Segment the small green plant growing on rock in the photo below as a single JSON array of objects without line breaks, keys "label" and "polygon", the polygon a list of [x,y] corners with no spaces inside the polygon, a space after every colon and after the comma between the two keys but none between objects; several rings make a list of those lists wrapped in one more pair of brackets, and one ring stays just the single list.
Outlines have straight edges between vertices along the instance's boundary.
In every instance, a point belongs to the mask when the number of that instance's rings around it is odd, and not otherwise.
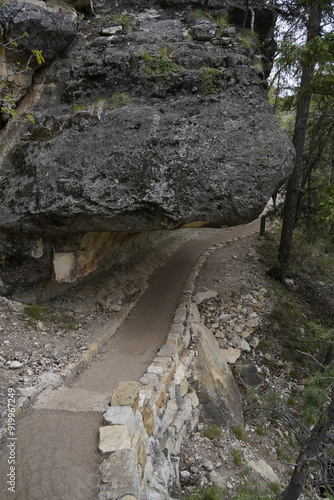
[{"label": "small green plant growing on rock", "polygon": [[106,108],[111,110],[119,108],[128,104],[131,102],[131,98],[129,94],[125,92],[121,93],[117,93],[112,96],[107,103]]},{"label": "small green plant growing on rock", "polygon": [[233,449],[232,451],[232,455],[234,463],[239,467],[241,467],[243,459],[243,454],[241,450],[239,449]]},{"label": "small green plant growing on rock", "polygon": [[42,321],[46,319],[46,317],[50,315],[52,312],[51,308],[49,307],[42,306],[38,304],[31,304],[33,305],[28,305],[24,307],[24,312],[30,319],[38,321]]},{"label": "small green plant growing on rock", "polygon": [[259,426],[256,429],[256,434],[260,436],[265,436],[266,434],[266,432],[264,428],[265,427]]},{"label": "small green plant growing on rock", "polygon": [[127,31],[133,31],[135,26],[135,19],[131,15],[122,13],[124,14],[116,14],[114,17],[114,18],[118,23],[122,24],[123,28]]},{"label": "small green plant growing on rock", "polygon": [[204,18],[208,19],[217,25],[219,29],[217,35],[219,36],[221,35],[221,31],[226,28],[229,27],[228,17],[226,13],[220,12],[215,13],[217,14],[212,15],[209,13],[203,10],[197,9],[190,14],[190,18],[195,20],[198,19],[204,19]]},{"label": "small green plant growing on rock", "polygon": [[153,56],[150,55],[148,51],[145,50],[140,53],[140,58],[145,61],[148,62],[148,61],[152,61],[153,57]]},{"label": "small green plant growing on rock", "polygon": [[97,113],[100,118],[101,113],[106,109],[113,110],[121,107],[131,102],[131,98],[129,94],[125,92],[121,93],[116,93],[109,99],[104,98],[100,98],[96,101],[91,103],[86,106],[83,104],[74,104],[72,107],[73,112],[78,113],[76,112],[87,111],[91,114]]},{"label": "small green plant growing on rock", "polygon": [[247,29],[249,30],[247,30],[242,31],[239,35],[239,39],[241,43],[245,48],[249,50],[253,50],[259,43],[259,40],[257,35],[255,31]]},{"label": "small green plant growing on rock", "polygon": [[82,104],[74,104],[72,107],[73,112],[75,113],[83,111],[86,109],[86,106]]},{"label": "small green plant growing on rock", "polygon": [[189,494],[182,498],[182,500],[223,500],[226,498],[226,494],[224,490],[222,488],[215,486],[211,486],[209,487],[205,487],[195,491],[190,494]]},{"label": "small green plant growing on rock", "polygon": [[221,78],[222,74],[220,70],[215,68],[202,68],[199,73],[197,77],[197,81],[199,82],[201,89],[201,94],[205,95],[218,93],[221,89]]},{"label": "small green plant growing on rock", "polygon": [[167,76],[185,71],[183,67],[177,64],[171,59],[172,55],[163,55],[168,53],[162,49],[161,55],[157,56],[151,56],[148,52],[144,52],[140,55],[145,62],[144,72],[151,76],[158,76],[162,75]]},{"label": "small green plant growing on rock", "polygon": [[258,69],[262,71],[263,71],[263,67],[261,59],[259,56],[254,56],[253,61],[250,67],[253,69]]},{"label": "small green plant growing on rock", "polygon": [[219,427],[215,426],[210,426],[204,430],[204,436],[209,439],[212,439],[221,437],[221,430]]},{"label": "small green plant growing on rock", "polygon": [[279,495],[281,488],[279,484],[275,483],[270,483],[264,484],[261,482],[253,480],[247,476],[247,470],[240,473],[240,476],[244,482],[233,489],[233,493],[231,498],[238,500],[277,500],[280,498]]},{"label": "small green plant growing on rock", "polygon": [[246,437],[246,435],[245,430],[243,426],[240,425],[233,428],[233,432],[236,438],[240,440],[244,440]]}]

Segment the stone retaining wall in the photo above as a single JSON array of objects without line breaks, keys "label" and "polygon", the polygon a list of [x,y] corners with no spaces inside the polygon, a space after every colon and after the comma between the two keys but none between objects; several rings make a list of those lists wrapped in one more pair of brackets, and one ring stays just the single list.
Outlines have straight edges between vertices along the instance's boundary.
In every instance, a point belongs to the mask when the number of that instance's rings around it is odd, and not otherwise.
[{"label": "stone retaining wall", "polygon": [[[188,278],[183,294],[182,300],[176,311],[170,332],[165,343],[139,382],[122,382],[113,393],[110,407],[104,415],[105,425],[100,428],[99,451],[107,456],[100,466],[102,482],[98,500],[120,499],[125,500],[167,500],[171,498],[169,492],[172,486],[179,487],[179,454],[181,445],[197,424],[199,419],[199,398],[190,383],[193,379],[194,361],[197,355],[196,346],[196,329],[193,324],[200,324],[200,318],[196,304],[192,302],[194,283],[200,269],[212,252],[235,240],[217,244],[205,251],[198,260]],[[223,368],[230,377],[229,370],[226,362]]]}]

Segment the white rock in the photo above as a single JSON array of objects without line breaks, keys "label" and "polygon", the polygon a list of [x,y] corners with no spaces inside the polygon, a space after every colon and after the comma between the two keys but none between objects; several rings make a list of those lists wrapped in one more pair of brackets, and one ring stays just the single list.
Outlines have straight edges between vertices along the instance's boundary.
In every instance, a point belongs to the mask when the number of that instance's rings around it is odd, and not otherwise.
[{"label": "white rock", "polygon": [[103,29],[100,34],[104,36],[111,36],[116,34],[117,33],[121,32],[123,28],[122,25],[118,25],[116,26],[108,27]]},{"label": "white rock", "polygon": [[55,373],[50,372],[46,372],[39,376],[37,381],[39,390],[52,389],[54,389],[60,387],[64,385],[64,382],[61,376]]},{"label": "white rock", "polygon": [[23,363],[22,363],[18,361],[15,360],[11,362],[10,361],[9,368],[15,370],[13,369],[18,369],[23,367]]},{"label": "white rock", "polygon": [[218,292],[203,287],[194,295],[193,300],[195,303],[196,304],[200,304],[205,301],[215,297],[218,295]]},{"label": "white rock", "polygon": [[236,325],[235,328],[235,332],[238,334],[242,333],[244,331],[245,327],[245,325],[239,324],[240,325]]},{"label": "white rock", "polygon": [[218,338],[222,338],[222,339],[226,337],[224,336],[226,336],[224,331],[219,330],[215,333],[215,337]]},{"label": "white rock", "polygon": [[105,421],[107,425],[125,425],[129,432],[130,436],[132,436],[134,432],[136,424],[136,419],[131,406],[111,406],[106,411],[103,416]]},{"label": "white rock", "polygon": [[229,348],[225,349],[222,349],[221,352],[227,363],[232,364],[234,364],[240,356],[241,354],[241,350],[236,348]]},{"label": "white rock", "polygon": [[20,392],[21,396],[28,397],[30,398],[38,393],[38,389],[35,387],[31,386],[31,387],[22,388],[18,388],[19,394]]},{"label": "white rock", "polygon": [[223,489],[225,489],[227,485],[227,479],[222,476],[215,471],[211,471],[209,475],[209,479],[213,484],[213,485]]},{"label": "white rock", "polygon": [[225,321],[226,321],[231,318],[231,314],[221,314],[219,317],[220,320]]},{"label": "white rock", "polygon": [[206,470],[211,471],[215,468],[214,467],[213,464],[211,460],[206,459],[204,460],[203,461],[203,465]]},{"label": "white rock", "polygon": [[103,453],[113,452],[124,449],[131,448],[131,438],[128,430],[126,426],[122,425],[115,425],[111,426],[104,426],[99,429],[100,438],[99,443],[99,450]]},{"label": "white rock", "polygon": [[260,459],[258,460],[251,460],[247,462],[247,465],[271,482],[280,484],[280,480],[276,474],[273,470],[271,466],[267,464],[264,460]]},{"label": "white rock", "polygon": [[260,341],[258,337],[254,337],[248,342],[249,344],[252,348],[256,348],[259,344]]}]

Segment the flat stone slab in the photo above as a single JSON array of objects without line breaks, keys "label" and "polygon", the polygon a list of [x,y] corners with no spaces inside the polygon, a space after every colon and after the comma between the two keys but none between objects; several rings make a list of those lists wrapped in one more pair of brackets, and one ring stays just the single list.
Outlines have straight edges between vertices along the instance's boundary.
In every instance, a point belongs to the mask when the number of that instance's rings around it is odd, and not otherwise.
[{"label": "flat stone slab", "polygon": [[41,409],[64,410],[74,412],[89,412],[94,411],[103,412],[107,409],[110,398],[110,394],[104,394],[92,392],[77,388],[63,388],[65,389],[51,390],[46,390],[39,395],[34,404],[34,408]]},{"label": "flat stone slab", "polygon": [[125,425],[127,428],[131,436],[132,436],[135,429],[136,423],[134,412],[130,406],[111,406],[106,411],[103,416],[105,421],[107,425]]},{"label": "flat stone slab", "polygon": [[230,364],[234,364],[237,361],[241,354],[241,350],[237,348],[228,348],[226,349],[221,349],[221,353],[226,361],[226,362]]},{"label": "flat stone slab", "polygon": [[102,484],[100,493],[98,495],[98,500],[106,500],[116,498],[120,498],[123,500],[135,500],[140,497],[140,490],[137,472],[137,457],[136,452],[132,449],[125,449],[114,452],[110,457],[103,461],[99,468],[102,476]]},{"label": "flat stone slab", "polygon": [[131,437],[128,428],[124,425],[114,425],[110,426],[104,426],[99,429],[99,437],[100,435],[99,444],[99,450],[103,453],[109,453],[124,449],[131,448]]},{"label": "flat stone slab", "polygon": [[194,295],[193,300],[194,303],[198,305],[205,301],[215,297],[219,294],[217,293],[219,292],[211,290],[204,287],[201,287],[198,292]]},{"label": "flat stone slab", "polygon": [[131,406],[134,412],[137,409],[139,400],[139,383],[134,381],[127,381],[119,384],[117,388],[113,392],[111,402],[111,406]]},{"label": "flat stone slab", "polygon": [[271,482],[280,484],[280,480],[276,474],[273,470],[271,466],[261,459],[257,460],[251,460],[247,462],[247,465]]},{"label": "flat stone slab", "polygon": [[242,381],[243,382],[248,386],[255,389],[262,385],[264,383],[264,379],[260,376],[255,365],[251,364],[248,364],[241,367],[240,366],[239,372],[239,376]]}]

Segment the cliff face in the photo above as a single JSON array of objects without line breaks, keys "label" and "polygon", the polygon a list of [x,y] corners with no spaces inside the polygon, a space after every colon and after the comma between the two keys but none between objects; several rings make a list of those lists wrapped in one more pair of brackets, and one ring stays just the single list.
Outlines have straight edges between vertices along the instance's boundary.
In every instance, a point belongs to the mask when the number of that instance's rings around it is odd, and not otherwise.
[{"label": "cliff face", "polygon": [[[32,24],[35,29],[31,48],[42,49],[48,65],[36,71],[33,81],[18,109],[21,116],[28,111],[33,114],[34,124],[21,119],[8,122],[1,132],[1,206],[0,221],[4,290],[9,282],[14,283],[11,268],[17,273],[20,259],[30,259],[36,272],[32,282],[49,280],[54,274],[55,253],[76,252],[86,234],[103,233],[103,243],[106,233],[178,228],[195,220],[210,225],[224,224],[233,225],[250,221],[260,213],[268,199],[292,168],[293,156],[292,146],[274,117],[267,102],[266,89],[274,46],[272,33],[275,17],[274,10],[256,1],[247,12],[242,2],[233,4],[223,0],[143,1],[128,0],[123,2],[99,1],[93,6],[99,16],[80,21],[72,6],[54,4],[47,15],[59,19],[57,34],[48,28],[50,21],[36,25],[36,12],[45,13],[44,6],[25,3],[20,12],[26,32]],[[10,23],[8,13],[5,36],[20,35],[17,22]],[[22,3],[8,1],[7,11],[15,12]],[[93,15],[91,3],[75,5]],[[254,26],[257,36],[241,29],[245,25]],[[81,27],[76,35],[77,21]]]}]

